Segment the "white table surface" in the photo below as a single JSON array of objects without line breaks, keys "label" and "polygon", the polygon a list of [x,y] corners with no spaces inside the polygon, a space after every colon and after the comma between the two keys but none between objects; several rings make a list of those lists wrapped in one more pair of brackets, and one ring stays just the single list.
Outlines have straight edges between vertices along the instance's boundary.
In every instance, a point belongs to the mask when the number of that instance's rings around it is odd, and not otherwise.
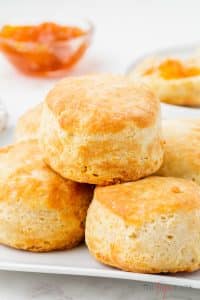
[{"label": "white table surface", "polygon": [[[200,0],[120,0],[64,0],[0,0],[0,24],[7,23],[52,20],[67,22],[68,18],[75,17],[91,18],[96,26],[95,36],[92,46],[83,60],[70,74],[72,75],[96,72],[118,72],[123,73],[133,60],[147,52],[165,47],[188,44],[198,42],[199,36],[200,20],[199,16],[200,8]],[[62,276],[0,271],[0,300],[24,300],[34,299],[43,300],[80,300],[107,299],[112,300],[119,299],[154,300],[161,299],[165,300],[180,299],[200,299],[200,291],[183,288],[137,283],[132,281]],[[50,87],[54,84],[55,80],[41,80],[25,77],[14,70],[4,59],[0,56],[0,96],[6,104],[11,117],[10,123],[15,123],[19,115],[29,107],[41,101]]]}]

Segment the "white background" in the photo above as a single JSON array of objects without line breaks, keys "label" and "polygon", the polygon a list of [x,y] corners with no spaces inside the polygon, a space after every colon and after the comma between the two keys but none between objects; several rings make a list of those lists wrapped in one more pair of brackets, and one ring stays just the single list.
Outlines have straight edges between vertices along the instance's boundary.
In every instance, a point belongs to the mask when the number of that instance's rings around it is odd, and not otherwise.
[{"label": "white background", "polygon": [[[65,22],[73,17],[91,19],[95,25],[96,29],[93,44],[80,64],[70,73],[71,75],[105,71],[123,73],[134,59],[148,52],[165,47],[195,43],[199,41],[200,21],[200,1],[190,0],[131,0],[116,1],[106,0],[58,0],[52,1],[30,0],[0,0],[0,23],[14,23],[53,20]],[[67,276],[43,275],[18,273],[0,272],[0,300],[21,299],[69,300],[94,299],[155,299],[199,299],[200,291],[180,288],[172,288],[165,291],[156,286],[140,284],[128,281],[74,277]],[[18,73],[6,62],[4,58],[0,56],[0,97],[7,105],[10,115],[10,123],[14,123],[19,115],[29,107],[41,101],[50,87],[54,84],[55,80],[35,79],[26,77]]]}]

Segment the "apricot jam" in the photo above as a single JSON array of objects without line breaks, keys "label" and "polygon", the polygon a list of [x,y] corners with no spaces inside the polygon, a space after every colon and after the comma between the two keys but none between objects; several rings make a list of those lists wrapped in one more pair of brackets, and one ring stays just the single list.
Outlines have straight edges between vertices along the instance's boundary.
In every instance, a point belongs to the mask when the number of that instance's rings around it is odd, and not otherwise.
[{"label": "apricot jam", "polygon": [[1,50],[12,64],[18,69],[27,74],[31,75],[40,76],[59,75],[71,68],[82,56],[89,45],[91,34],[91,28],[84,30],[78,27],[68,26],[62,26],[51,22],[32,26],[17,26],[5,25],[0,32],[0,48]]},{"label": "apricot jam", "polygon": [[159,68],[159,72],[162,77],[166,79],[178,79],[200,75],[200,69],[196,67],[192,66],[183,65],[180,61],[176,60],[169,59],[160,64]]}]

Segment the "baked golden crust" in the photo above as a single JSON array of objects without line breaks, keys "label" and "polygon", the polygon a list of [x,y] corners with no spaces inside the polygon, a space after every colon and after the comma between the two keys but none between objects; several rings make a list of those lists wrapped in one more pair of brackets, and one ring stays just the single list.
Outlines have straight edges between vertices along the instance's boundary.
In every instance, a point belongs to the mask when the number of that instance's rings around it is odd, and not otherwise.
[{"label": "baked golden crust", "polygon": [[165,142],[164,147],[165,150],[164,155],[164,160],[162,165],[156,174],[163,176],[169,176],[180,177],[192,180],[199,184],[200,184],[200,119],[178,119],[176,120],[163,120],[163,137]]},{"label": "baked golden crust", "polygon": [[116,133],[127,127],[127,123],[131,122],[136,124],[140,128],[144,128],[150,126],[155,123],[159,109],[159,104],[154,94],[147,88],[138,82],[136,83],[124,76],[120,75],[98,75],[94,76],[87,76],[66,78],[58,83],[49,93],[45,101],[48,107],[56,117],[61,128],[66,130],[70,134],[82,133],[83,127],[85,134],[108,134]]},{"label": "baked golden crust", "polygon": [[101,185],[119,182],[135,180],[153,173],[158,169],[162,162],[163,150],[161,138],[160,121],[160,112],[159,101],[151,92],[148,88],[123,76],[101,75],[97,76],[86,76],[75,78],[68,78],[59,82],[56,86],[48,95],[44,104],[40,132],[40,144],[43,151],[46,163],[50,165],[53,169],[64,177],[75,181]]},{"label": "baked golden crust", "polygon": [[15,140],[18,141],[26,140],[30,139],[34,139],[38,137],[38,133],[42,111],[43,103],[40,103],[40,104],[31,109],[30,109],[21,116],[18,121],[17,124],[15,132]]},{"label": "baked golden crust", "polygon": [[200,107],[200,63],[199,58],[193,58],[186,60],[182,60],[175,58],[166,58],[164,59],[156,57],[151,57],[153,58],[148,58],[134,69],[130,74],[130,77],[143,79],[145,83],[149,85],[156,93],[160,100],[160,101],[165,102],[171,104],[187,106],[196,107]]},{"label": "baked golden crust", "polygon": [[200,215],[200,187],[193,182],[182,179],[153,176],[139,181],[112,186],[102,187],[96,187],[93,200],[89,208],[86,220],[86,243],[91,254],[98,260],[103,263],[128,271],[147,273],[176,272],[185,271],[193,271],[200,268],[200,241],[199,237]]},{"label": "baked golden crust", "polygon": [[157,215],[169,213],[169,214],[183,211],[189,211],[199,207],[200,203],[200,188],[198,193],[194,193],[195,188],[197,189],[195,184],[180,178],[152,176],[138,181],[104,187],[96,187],[94,197],[98,201],[109,209],[115,214],[121,217],[128,222],[134,224],[135,226],[139,226],[145,222],[148,222]]},{"label": "baked golden crust", "polygon": [[31,140],[19,143],[0,149],[0,189],[0,243],[21,249],[39,252],[73,247],[84,239],[84,223],[88,206],[92,196],[92,190],[90,186],[73,182],[69,180],[64,179],[54,172],[43,162],[41,153],[36,140]]}]

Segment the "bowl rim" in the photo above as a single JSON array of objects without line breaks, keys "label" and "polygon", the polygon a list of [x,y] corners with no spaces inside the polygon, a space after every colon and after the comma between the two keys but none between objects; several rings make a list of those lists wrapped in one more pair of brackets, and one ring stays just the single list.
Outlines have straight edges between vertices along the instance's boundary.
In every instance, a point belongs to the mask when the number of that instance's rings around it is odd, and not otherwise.
[{"label": "bowl rim", "polygon": [[[29,41],[16,41],[16,40],[11,38],[11,37],[6,38],[4,37],[0,37],[0,43],[8,44],[12,46],[13,45],[21,47],[20,52],[24,52],[22,49],[26,47],[26,49],[23,49],[26,50],[27,52],[27,48],[31,48],[29,49],[40,46],[49,46],[49,47],[57,45],[59,46],[60,45],[72,43],[75,41],[86,39],[90,40],[91,39],[93,35],[95,30],[94,24],[91,20],[85,19],[87,20],[80,20],[80,22],[85,22],[83,23],[87,26],[85,30],[85,34],[81,35],[82,36],[73,37],[69,39],[57,41],[44,42],[33,41],[35,42]],[[45,23],[47,22],[41,22],[37,24],[35,22],[35,26],[37,26],[40,24]],[[67,26],[76,26],[74,22],[74,25],[69,23],[70,24],[65,24]],[[21,25],[15,25],[17,26],[23,26],[23,24],[19,24]],[[60,24],[64,26],[64,23],[63,24],[61,23],[59,24],[57,23],[59,26]],[[1,25],[0,30],[4,27],[2,26]],[[78,26],[81,28],[85,26]],[[54,23],[53,20],[52,23]],[[15,26],[14,25],[10,25],[13,26]]]}]

